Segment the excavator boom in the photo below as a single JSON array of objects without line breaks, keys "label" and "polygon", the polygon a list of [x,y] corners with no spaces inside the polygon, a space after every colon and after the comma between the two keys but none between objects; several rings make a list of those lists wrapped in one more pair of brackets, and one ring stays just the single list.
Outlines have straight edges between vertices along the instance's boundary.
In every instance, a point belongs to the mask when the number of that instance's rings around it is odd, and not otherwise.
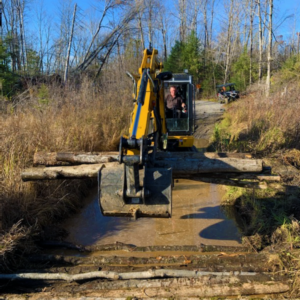
[{"label": "excavator boom", "polygon": [[124,136],[120,138],[119,157],[119,166],[113,169],[105,169],[100,170],[98,175],[99,193],[99,203],[103,215],[110,216],[156,217],[171,217],[172,201],[172,172],[171,168],[156,168],[154,165],[156,152],[165,148],[167,144],[167,131],[164,98],[164,80],[169,80],[173,75],[168,72],[162,72],[163,67],[161,63],[157,62],[156,57],[159,52],[155,49],[145,49],[143,59],[139,70],[139,74],[138,78],[130,74],[129,75],[136,84],[135,105],[128,137]]}]

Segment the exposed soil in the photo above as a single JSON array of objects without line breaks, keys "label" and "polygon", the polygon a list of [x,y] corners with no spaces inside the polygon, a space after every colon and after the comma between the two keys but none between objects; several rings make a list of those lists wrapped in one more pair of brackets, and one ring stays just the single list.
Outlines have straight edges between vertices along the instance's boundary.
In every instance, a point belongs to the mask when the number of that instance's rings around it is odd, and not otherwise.
[{"label": "exposed soil", "polygon": [[[19,270],[14,273],[32,273],[44,275],[45,279],[25,280],[19,280],[22,275],[16,275],[14,279],[0,279],[1,299],[154,299],[210,299],[214,297],[218,299],[284,299],[293,292],[297,293],[297,288],[293,288],[290,274],[286,269],[287,264],[291,264],[300,259],[300,252],[292,249],[287,256],[266,251],[257,254],[254,248],[238,245],[191,243],[189,247],[181,242],[190,231],[175,226],[161,229],[172,234],[179,234],[177,246],[170,245],[166,246],[163,242],[168,240],[168,235],[161,235],[159,244],[151,245],[152,238],[144,235],[143,240],[148,239],[150,243],[137,246],[107,239],[106,244],[92,243],[86,243],[86,247],[77,246],[71,243],[61,242],[49,242],[40,246],[40,252],[28,258],[26,269]],[[196,105],[198,126],[195,136],[198,142],[198,148],[205,148],[209,146],[209,139],[212,135],[215,123],[223,117],[224,105],[218,103],[205,101],[197,101]],[[59,279],[55,280],[45,274],[54,274]],[[84,275],[81,279],[76,274]],[[86,228],[86,236],[90,234]],[[156,235],[156,228],[152,234]],[[294,281],[294,287],[298,285]],[[202,231],[199,227],[197,232]],[[222,225],[218,230],[222,230]]]}]

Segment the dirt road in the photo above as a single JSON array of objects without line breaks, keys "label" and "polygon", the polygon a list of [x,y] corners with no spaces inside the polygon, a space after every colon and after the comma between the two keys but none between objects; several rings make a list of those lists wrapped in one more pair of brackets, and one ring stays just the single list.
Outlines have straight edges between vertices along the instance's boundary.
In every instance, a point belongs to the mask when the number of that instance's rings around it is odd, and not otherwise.
[{"label": "dirt road", "polygon": [[196,106],[195,104],[196,112],[196,122],[197,128],[194,136],[195,136],[196,139],[204,139],[209,140],[210,138],[213,134],[215,124],[219,121],[220,121],[225,110],[224,105],[217,102],[207,101],[196,101]]}]

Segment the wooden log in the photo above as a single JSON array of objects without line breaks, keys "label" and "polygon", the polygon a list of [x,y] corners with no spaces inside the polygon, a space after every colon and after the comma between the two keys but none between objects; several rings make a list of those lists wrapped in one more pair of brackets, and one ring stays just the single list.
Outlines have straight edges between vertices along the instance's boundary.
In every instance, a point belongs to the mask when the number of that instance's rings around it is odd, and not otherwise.
[{"label": "wooden log", "polygon": [[119,156],[118,152],[102,152],[104,153],[92,154],[92,155],[88,153],[77,153],[79,154],[73,153],[57,153],[57,158],[56,156],[57,161],[64,162],[68,162],[72,164],[95,164],[112,162],[117,161]]},{"label": "wooden log", "polygon": [[116,162],[111,162],[113,163],[101,164],[82,165],[76,166],[58,166],[54,167],[36,168],[32,168],[26,169],[21,173],[21,177],[23,181],[47,180],[62,179],[79,179],[86,178],[97,177],[98,172],[101,168],[106,167],[115,167],[120,164]]},{"label": "wooden log", "polygon": [[[162,168],[172,168],[174,178],[180,178],[183,176],[195,174],[237,172],[235,173],[248,172],[262,172],[262,161],[258,160],[227,158],[210,159],[206,158],[199,159],[179,158],[174,159],[170,159],[158,161],[155,163],[155,167]],[[97,174],[100,168],[104,166],[110,168],[119,166],[119,162],[111,162],[104,164],[96,164],[73,166],[60,166],[40,168],[33,168],[25,169],[21,174],[22,181],[41,180],[66,179],[97,177]]]},{"label": "wooden log", "polygon": [[[102,281],[98,280],[96,284],[90,283],[86,283],[85,285],[64,284],[63,288],[57,289],[54,287],[46,288],[40,293],[26,293],[26,299],[37,300],[37,299],[50,300],[72,299],[76,300],[84,299],[88,300],[97,299],[160,299],[208,299],[220,297],[232,297],[240,299],[243,296],[254,295],[263,295],[258,299],[265,299],[268,294],[283,293],[290,290],[289,283],[282,281],[257,281],[240,282],[239,278],[232,276],[228,278],[210,276],[202,279],[192,278],[180,278],[122,281],[118,280]],[[3,298],[10,300],[24,300],[24,295],[14,294],[3,294]]]},{"label": "wooden log", "polygon": [[[94,164],[111,162],[119,160],[118,159],[119,152],[88,152],[84,153],[68,152],[53,152],[49,153],[41,152],[35,152],[33,161],[34,165],[45,165],[47,166],[64,165],[67,163],[72,164]],[[230,158],[247,159],[252,158],[251,154],[241,153],[221,153],[207,152],[203,153],[199,152],[187,152],[186,156],[190,158],[196,159],[209,158]],[[178,152],[180,153],[172,152],[173,153],[165,152],[158,152],[156,155],[157,160],[161,160],[165,158],[181,158],[185,152]]]},{"label": "wooden log", "polygon": [[[224,173],[220,174],[214,173],[216,174],[204,174],[207,179],[211,178],[216,179],[228,179],[243,180],[247,179],[252,180],[264,181],[269,182],[279,182],[281,181],[281,177],[277,175],[266,174],[248,173]],[[182,175],[181,177],[182,179],[186,179],[197,180],[197,175]]]},{"label": "wooden log", "polygon": [[164,278],[164,277],[197,278],[210,275],[213,276],[255,276],[258,274],[255,272],[221,272],[199,271],[183,270],[163,269],[159,269],[153,270],[151,269],[147,271],[118,273],[110,271],[97,271],[86,273],[78,274],[54,273],[29,273],[7,274],[0,274],[0,279],[23,280],[23,279],[42,280],[63,280],[71,282],[72,281],[84,280],[97,278],[116,279],[128,280],[133,279],[146,279],[159,277]]},{"label": "wooden log", "polygon": [[176,176],[187,174],[215,173],[239,173],[249,172],[259,173],[263,171],[262,159],[250,159],[228,158],[214,158],[212,159],[204,157],[201,158],[196,156],[196,158],[193,154],[184,153],[180,156],[174,157],[168,153],[165,157],[158,157],[156,160],[154,166],[162,168],[172,168],[173,175]]},{"label": "wooden log", "polygon": [[111,162],[118,160],[118,152],[101,152],[97,153],[89,152],[84,153],[68,152],[52,152],[48,153],[44,152],[37,152],[34,154],[33,163],[35,165],[44,165],[49,166],[66,165],[66,163],[73,164],[95,164]]},{"label": "wooden log", "polygon": [[253,188],[265,190],[266,189],[271,187],[266,183],[264,181],[263,183],[259,182],[242,181],[227,179],[203,177],[195,176],[190,178],[193,180],[209,183],[219,184],[223,185],[240,187],[245,188]]},{"label": "wooden log", "polygon": [[223,284],[219,285],[215,284],[210,285],[182,286],[172,286],[172,288],[164,286],[156,288],[157,287],[138,288],[114,290],[99,290],[85,295],[88,296],[114,298],[131,298],[135,297],[139,299],[147,299],[151,298],[155,299],[159,298],[170,299],[174,298],[179,299],[194,299],[191,297],[197,297],[197,299],[205,298],[224,297],[238,297],[250,295],[263,295],[279,293],[283,293],[289,291],[289,285],[284,283],[271,281],[261,283],[257,282],[253,283],[243,283]]},{"label": "wooden log", "polygon": [[217,158],[230,158],[247,159],[251,159],[252,155],[247,153],[243,153],[223,152],[220,153],[216,152],[192,152],[188,151],[190,152],[157,152],[156,154],[156,158],[157,160],[161,160],[167,158],[178,158],[187,157],[195,159],[204,158],[212,158],[210,159]]}]

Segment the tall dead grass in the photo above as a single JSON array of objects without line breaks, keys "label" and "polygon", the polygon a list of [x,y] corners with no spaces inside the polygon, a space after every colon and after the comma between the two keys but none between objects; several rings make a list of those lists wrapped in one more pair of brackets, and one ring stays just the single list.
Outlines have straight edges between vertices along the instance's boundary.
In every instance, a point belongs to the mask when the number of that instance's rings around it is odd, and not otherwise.
[{"label": "tall dead grass", "polygon": [[[228,140],[227,144],[222,142],[223,150],[231,151],[235,149],[261,154],[268,154],[278,150],[295,148],[300,150],[300,87],[298,83],[294,82],[278,85],[274,81],[273,92],[269,98],[263,96],[262,88],[258,84],[251,87],[251,90],[247,96],[230,105],[229,106],[222,126],[218,133],[219,142],[224,138]],[[224,144],[228,147],[224,150]]]},{"label": "tall dead grass", "polygon": [[[83,196],[88,192],[91,181],[77,180],[53,182],[23,183],[20,176],[21,172],[24,168],[32,166],[33,155],[37,151],[94,151],[115,150],[121,134],[125,133],[129,123],[129,117],[132,107],[132,103],[128,97],[131,93],[115,85],[114,89],[110,89],[103,83],[101,88],[97,87],[88,79],[83,79],[80,84],[67,87],[49,86],[43,85],[29,89],[24,99],[20,98],[18,103],[7,113],[0,114],[1,134],[1,144],[0,155],[1,169],[0,174],[1,180],[0,203],[2,230],[2,238],[0,242],[0,249],[7,248],[8,244],[5,233],[9,234],[9,230],[18,222],[18,228],[34,228],[38,231],[53,225],[54,221],[64,218],[79,207]],[[22,232],[29,232],[24,229]]]}]

